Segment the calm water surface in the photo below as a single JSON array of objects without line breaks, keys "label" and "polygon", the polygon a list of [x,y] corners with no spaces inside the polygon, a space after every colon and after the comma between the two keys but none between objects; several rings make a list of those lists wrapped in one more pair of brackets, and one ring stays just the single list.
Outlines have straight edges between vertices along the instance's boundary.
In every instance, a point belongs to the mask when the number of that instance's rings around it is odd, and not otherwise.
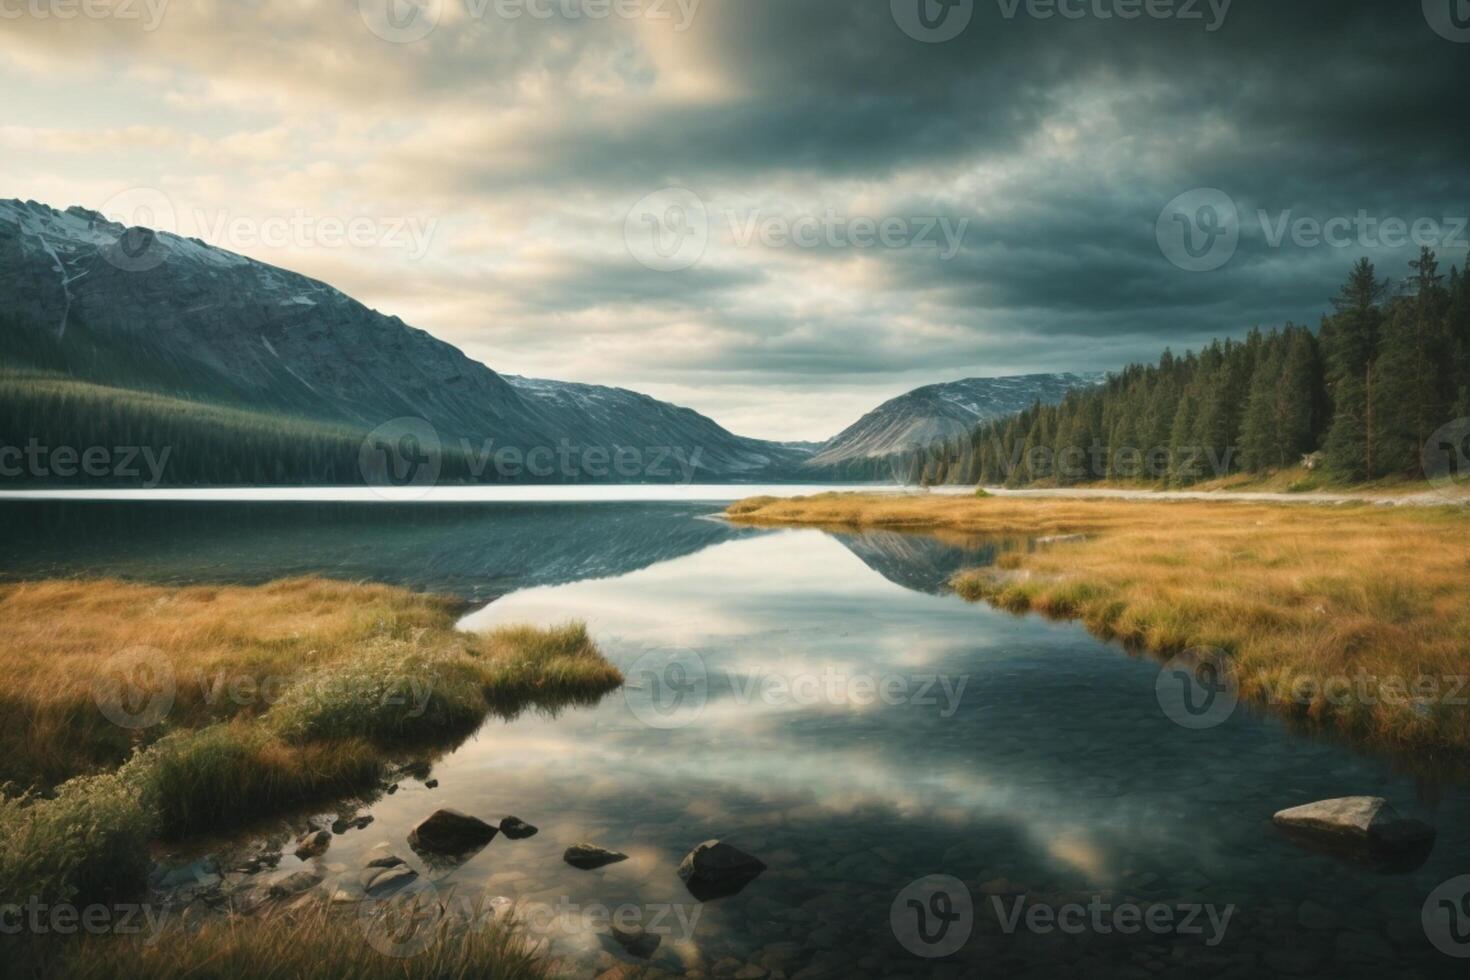
[{"label": "calm water surface", "polygon": [[[1427,897],[1441,882],[1470,872],[1470,795],[1461,783],[1402,772],[1390,763],[1241,710],[1217,728],[1192,732],[1169,721],[1155,694],[1160,665],[1091,639],[1082,628],[970,606],[943,591],[950,573],[1027,542],[731,528],[698,503],[440,505],[37,503],[0,505],[11,533],[0,549],[8,575],[104,572],[165,581],[250,581],[308,572],[402,583],[477,600],[464,628],[582,618],[630,683],[594,707],[488,722],[477,735],[362,809],[375,822],[340,836],[314,865],[350,891],[365,851],[385,840],[443,890],[507,897],[538,913],[546,940],[577,972],[592,975],[628,958],[600,930],[599,910],[623,910],[665,936],[652,961],[666,971],[728,976],[1200,975],[1464,976],[1465,964],[1432,948],[1420,920]],[[1387,874],[1298,847],[1271,828],[1272,812],[1318,798],[1378,794],[1439,828],[1435,851],[1417,870]],[[541,828],[528,840],[500,838],[458,867],[429,866],[405,844],[410,828],[441,805],[495,820],[512,813]],[[675,873],[686,851],[716,837],[762,858],[769,869],[735,896],[697,903]],[[1119,908],[1167,906],[1184,928],[1124,935],[1108,925]],[[629,854],[630,860],[589,873],[562,863],[562,850],[583,839]],[[1026,926],[1027,909],[1093,908],[1072,931]],[[937,874],[958,880],[942,905],[914,882]],[[931,945],[916,938],[916,897]],[[921,952],[958,947],[942,960],[916,956]]]}]

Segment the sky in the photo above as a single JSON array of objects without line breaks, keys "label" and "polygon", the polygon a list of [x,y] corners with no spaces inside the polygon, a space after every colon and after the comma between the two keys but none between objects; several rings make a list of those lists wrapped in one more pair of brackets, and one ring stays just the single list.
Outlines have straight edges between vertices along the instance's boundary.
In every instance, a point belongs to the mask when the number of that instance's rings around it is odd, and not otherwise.
[{"label": "sky", "polygon": [[117,220],[165,228],[315,277],[454,344],[500,372],[624,386],[693,407],[744,436],[825,440],[883,400],[920,385],[972,376],[1113,369],[1261,326],[1317,322],[1353,259],[1366,254],[1398,278],[1425,243],[1459,266],[1470,249],[1470,113],[1470,9],[1454,0],[711,0],[0,0],[0,196],[95,208]]}]

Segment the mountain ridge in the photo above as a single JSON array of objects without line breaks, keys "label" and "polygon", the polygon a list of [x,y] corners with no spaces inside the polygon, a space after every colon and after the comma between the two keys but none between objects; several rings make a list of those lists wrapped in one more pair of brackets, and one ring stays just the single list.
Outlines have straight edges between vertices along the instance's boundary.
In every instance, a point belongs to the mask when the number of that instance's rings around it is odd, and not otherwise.
[{"label": "mountain ridge", "polygon": [[826,443],[803,464],[805,469],[821,470],[861,461],[886,458],[964,435],[982,422],[1020,412],[1039,401],[1046,404],[1058,402],[1070,391],[1097,385],[1105,379],[1103,372],[1077,373],[1066,372],[961,379],[918,387],[880,404]]},{"label": "mountain ridge", "polygon": [[83,207],[66,208],[0,199],[0,290],[18,324],[0,336],[0,349],[14,362],[49,368],[81,380],[199,398],[212,403],[276,412],[366,430],[405,418],[422,418],[449,440],[529,448],[571,442],[590,446],[683,449],[705,478],[746,478],[796,463],[806,454],[793,447],[735,435],[702,414],[624,389],[507,377],[399,318],[372,309],[326,283],[172,233],[123,226]]}]

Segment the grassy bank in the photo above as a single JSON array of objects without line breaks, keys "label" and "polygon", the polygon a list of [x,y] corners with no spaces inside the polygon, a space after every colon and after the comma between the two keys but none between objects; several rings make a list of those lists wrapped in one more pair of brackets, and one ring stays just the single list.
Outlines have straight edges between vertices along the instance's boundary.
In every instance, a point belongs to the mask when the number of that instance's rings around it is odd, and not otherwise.
[{"label": "grassy bank", "polygon": [[1230,655],[1241,694],[1277,710],[1390,746],[1464,754],[1470,746],[1470,518],[1461,508],[1308,507],[1235,503],[1179,503],[829,494],[801,499],[757,498],[739,502],[727,511],[733,520],[754,524],[884,528],[1036,537],[1074,535],[1085,537],[1005,555],[997,568],[961,572],[952,583],[960,595],[1008,609],[1082,620],[1094,634],[1166,656],[1197,647],[1217,647]]},{"label": "grassy bank", "polygon": [[88,899],[131,894],[142,884],[149,841],[228,827],[319,799],[338,797],[373,787],[390,757],[454,740],[474,729],[486,715],[595,700],[623,680],[578,624],[550,629],[513,627],[482,635],[455,631],[458,602],[392,588],[315,580],[291,580],[258,587],[169,588],[120,582],[67,580],[0,586],[0,613],[9,625],[9,643],[0,660],[7,683],[0,723],[0,758],[11,789],[0,805],[0,898]]},{"label": "grassy bank", "polygon": [[[426,937],[410,956],[387,956],[370,942],[372,929],[389,927],[364,923],[351,911],[316,908],[305,912],[234,918],[207,923],[197,931],[171,927],[142,938],[89,937],[44,951],[44,960],[33,948],[17,974],[34,971],[76,980],[194,980],[339,980],[345,976],[365,980],[538,980],[551,975],[550,965],[514,929],[498,924],[474,923],[472,928],[458,928],[451,916],[421,926]],[[379,938],[392,942],[392,937],[384,932]],[[407,930],[405,937],[421,935]]]}]

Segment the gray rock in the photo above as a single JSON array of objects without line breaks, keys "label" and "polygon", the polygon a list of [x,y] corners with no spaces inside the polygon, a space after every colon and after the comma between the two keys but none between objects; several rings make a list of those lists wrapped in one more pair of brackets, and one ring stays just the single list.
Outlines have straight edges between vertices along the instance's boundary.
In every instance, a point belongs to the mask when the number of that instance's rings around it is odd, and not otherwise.
[{"label": "gray rock", "polygon": [[1273,821],[1277,826],[1292,832],[1324,841],[1391,851],[1407,851],[1432,845],[1436,835],[1435,829],[1417,820],[1402,817],[1382,797],[1348,797],[1321,801],[1280,811],[1274,815]]},{"label": "gray rock", "polygon": [[736,894],[766,869],[766,865],[757,858],[718,840],[709,840],[699,845],[684,858],[678,870],[679,875],[692,895],[701,901]]},{"label": "gray rock", "polygon": [[497,828],[477,818],[452,809],[440,809],[421,822],[409,835],[409,842],[417,850],[439,854],[456,855],[475,850],[488,844],[498,833]]},{"label": "gray rock", "polygon": [[583,870],[590,870],[626,860],[628,855],[585,842],[579,842],[566,849],[563,856],[566,863]]}]

